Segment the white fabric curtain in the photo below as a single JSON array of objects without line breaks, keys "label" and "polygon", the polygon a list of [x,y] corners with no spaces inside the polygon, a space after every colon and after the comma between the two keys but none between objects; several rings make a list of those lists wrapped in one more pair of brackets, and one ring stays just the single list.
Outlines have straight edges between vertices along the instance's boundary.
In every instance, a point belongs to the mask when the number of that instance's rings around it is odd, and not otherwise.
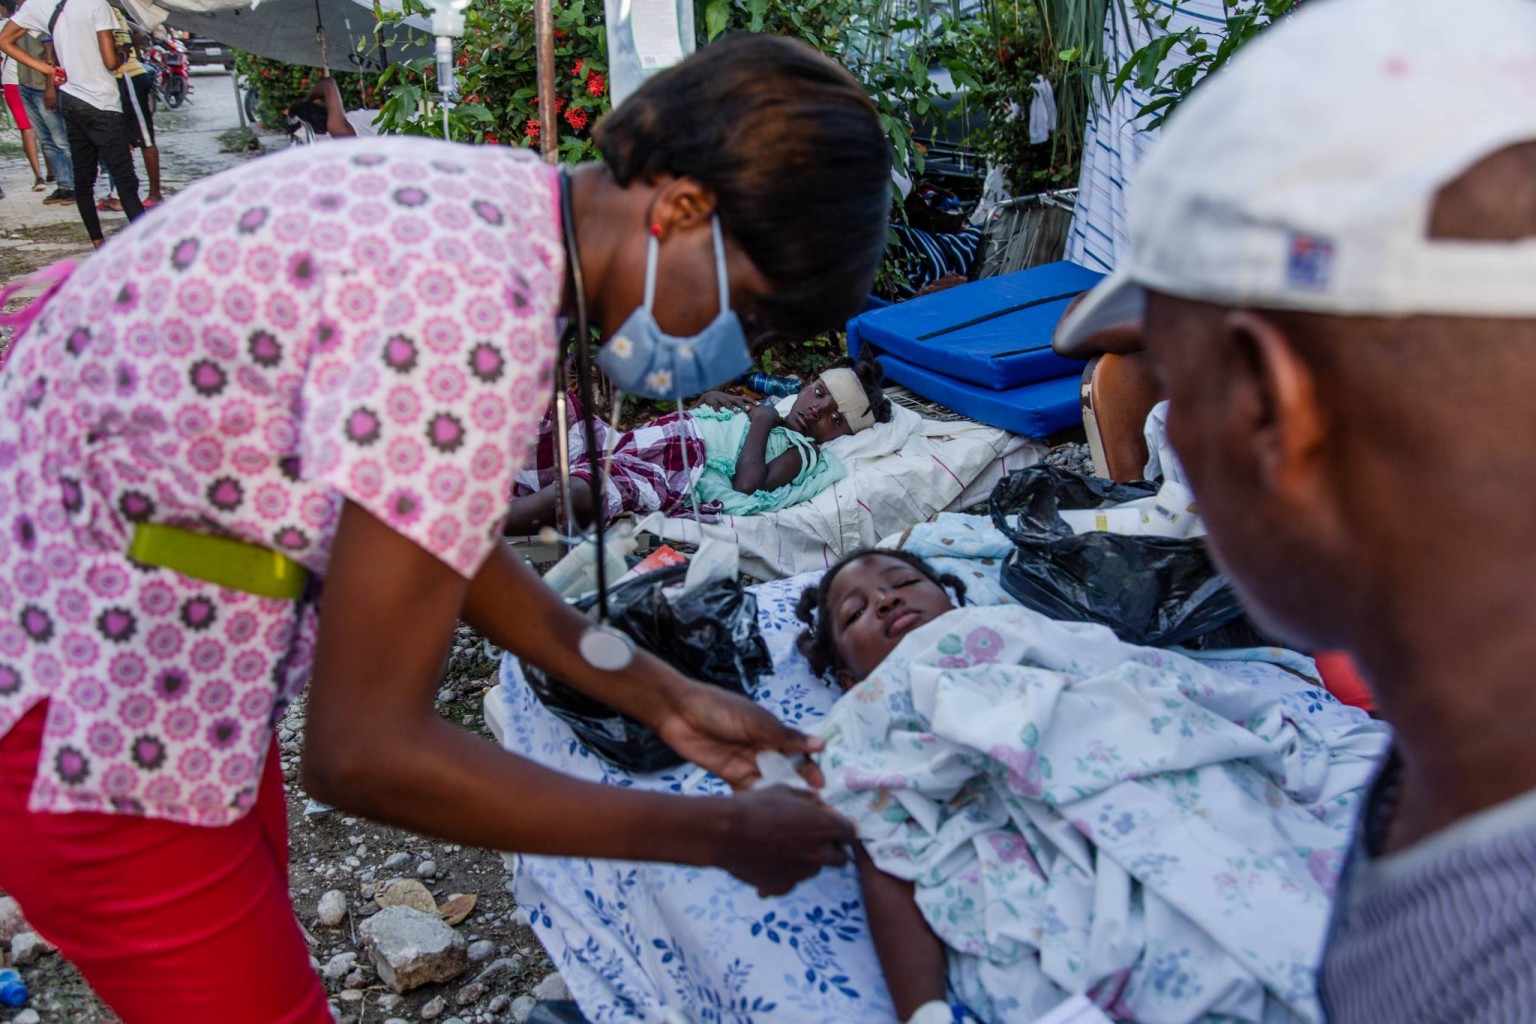
[{"label": "white fabric curtain", "polygon": [[[1150,97],[1130,84],[1110,105],[1100,99],[1091,107],[1086,130],[1080,180],[1073,223],[1068,237],[1066,259],[1092,269],[1107,272],[1114,268],[1127,243],[1124,196],[1144,155],[1158,136],[1143,129],[1146,120],[1136,116]],[[1104,50],[1112,77],[1130,56],[1164,31],[1133,18],[1128,32],[1112,3],[1105,27]],[[1212,38],[1212,46],[1226,32],[1222,0],[1184,0],[1172,12],[1168,32],[1177,33],[1193,26]],[[1183,46],[1175,48],[1168,58],[1171,63],[1183,62],[1185,55]],[[1172,3],[1159,0],[1158,6],[1172,10]]]}]

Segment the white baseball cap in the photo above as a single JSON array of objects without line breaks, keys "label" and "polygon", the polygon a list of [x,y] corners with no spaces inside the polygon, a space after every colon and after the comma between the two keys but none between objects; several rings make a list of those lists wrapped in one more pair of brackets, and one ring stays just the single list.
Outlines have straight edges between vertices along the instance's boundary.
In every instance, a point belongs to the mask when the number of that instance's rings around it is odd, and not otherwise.
[{"label": "white baseball cap", "polygon": [[1100,330],[1140,316],[1148,289],[1223,305],[1381,316],[1424,314],[1536,318],[1536,238],[1509,242],[1431,240],[1427,233],[1437,191],[1484,158],[1512,145],[1536,141],[1536,0],[1311,0],[1268,30],[1201,86],[1169,120],[1127,192],[1130,256],[1057,326],[1057,345],[1072,345]]}]

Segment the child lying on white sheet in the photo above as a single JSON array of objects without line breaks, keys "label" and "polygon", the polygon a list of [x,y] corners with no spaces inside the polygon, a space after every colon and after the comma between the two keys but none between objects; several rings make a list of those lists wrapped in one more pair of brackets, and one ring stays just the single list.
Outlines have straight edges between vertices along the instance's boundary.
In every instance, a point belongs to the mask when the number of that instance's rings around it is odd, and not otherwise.
[{"label": "child lying on white sheet", "polygon": [[[602,502],[605,516],[612,519],[624,514],[677,513],[692,505],[705,515],[752,516],[806,501],[844,477],[847,467],[820,446],[892,420],[892,405],[883,392],[883,372],[876,362],[845,359],[834,362],[800,391],[786,415],[774,406],[718,391],[706,392],[693,410],[668,414],[616,436],[601,421],[593,422],[595,452],[587,452],[580,405],[570,396],[574,409],[568,434],[572,504],[581,525],[590,523],[598,501],[592,489],[594,455],[602,456],[604,480]],[[558,468],[556,427],[552,409],[541,423],[532,466],[519,473],[503,531],[512,537],[531,534],[556,521]]]},{"label": "child lying on white sheet", "polygon": [[857,554],[836,566],[800,600],[799,616],[811,626],[800,643],[812,666],[850,690],[824,723],[826,800],[856,821],[863,841],[861,877],[872,935],[898,1012],[903,1019],[958,1020],[949,1002],[990,1024],[1033,1021],[1073,994],[1085,993],[1112,1017],[1158,1024],[1214,1019],[1261,1022],[1319,1020],[1313,985],[1335,882],[1362,790],[1387,742],[1384,728],[1369,722],[1325,734],[1287,712],[1274,695],[1171,652],[1127,646],[1102,627],[1052,621],[1021,607],[954,609],[964,589],[904,551]]}]

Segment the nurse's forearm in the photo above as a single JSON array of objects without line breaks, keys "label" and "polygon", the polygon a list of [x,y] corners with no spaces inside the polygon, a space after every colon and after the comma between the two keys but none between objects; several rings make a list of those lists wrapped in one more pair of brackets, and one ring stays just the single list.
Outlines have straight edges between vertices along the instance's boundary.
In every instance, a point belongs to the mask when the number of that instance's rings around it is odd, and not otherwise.
[{"label": "nurse's forearm", "polygon": [[491,642],[532,663],[554,677],[640,721],[653,725],[680,703],[691,684],[668,664],[638,649],[632,666],[624,672],[612,673],[595,669],[581,657],[577,644],[591,621],[570,607],[544,583],[522,558],[499,546],[469,585],[462,612],[466,621]]},{"label": "nurse's forearm", "polygon": [[[668,860],[693,864],[718,862],[723,830],[739,826],[734,805],[724,800],[693,801],[626,792],[576,781],[504,752],[440,719],[432,706],[440,670],[467,585],[451,569],[350,502],[342,512],[326,577],[309,699],[303,764],[304,786],[314,797],[377,819],[465,843],[530,852]],[[573,631],[562,621],[560,636]]]},{"label": "nurse's forearm", "polygon": [[582,782],[510,754],[429,712],[411,722],[375,718],[345,758],[316,749],[319,738],[311,726],[304,756],[306,790],[320,799],[365,817],[465,845],[522,853],[658,861],[701,866],[720,862],[719,851],[737,816],[729,798],[691,799]]}]

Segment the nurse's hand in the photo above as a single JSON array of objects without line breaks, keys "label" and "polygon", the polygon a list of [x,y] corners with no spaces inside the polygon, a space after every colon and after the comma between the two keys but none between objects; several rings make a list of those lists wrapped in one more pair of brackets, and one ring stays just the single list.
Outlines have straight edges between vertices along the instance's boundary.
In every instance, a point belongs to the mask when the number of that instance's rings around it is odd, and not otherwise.
[{"label": "nurse's hand", "polygon": [[856,841],[856,832],[850,820],[832,811],[811,794],[777,786],[740,795],[729,801],[732,810],[719,850],[711,862],[757,888],[759,896],[780,896],[826,867],[838,867],[848,862],[850,845]]},{"label": "nurse's hand", "polygon": [[[787,727],[749,699],[718,688],[689,681],[669,703],[669,708],[651,723],[661,737],[678,755],[713,772],[737,789],[746,789],[759,778],[755,755],[764,748],[788,755],[815,753],[823,747],[825,742]],[[808,782],[819,788],[825,783],[821,771],[808,759],[799,769]]]}]

